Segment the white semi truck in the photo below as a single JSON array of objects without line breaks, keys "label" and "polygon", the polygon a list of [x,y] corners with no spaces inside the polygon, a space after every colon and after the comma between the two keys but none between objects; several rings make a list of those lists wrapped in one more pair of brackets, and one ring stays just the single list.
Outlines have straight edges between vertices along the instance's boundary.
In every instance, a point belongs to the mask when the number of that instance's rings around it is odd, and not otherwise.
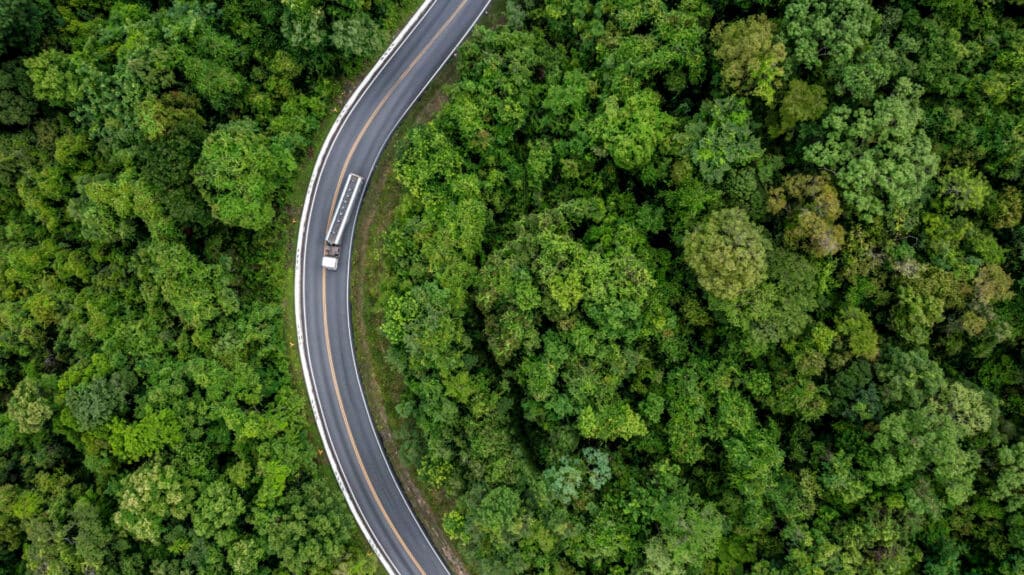
[{"label": "white semi truck", "polygon": [[340,246],[344,230],[353,205],[364,182],[364,177],[351,172],[346,178],[341,196],[335,208],[330,227],[326,237],[322,262],[323,267],[330,270],[337,270],[340,258]]}]

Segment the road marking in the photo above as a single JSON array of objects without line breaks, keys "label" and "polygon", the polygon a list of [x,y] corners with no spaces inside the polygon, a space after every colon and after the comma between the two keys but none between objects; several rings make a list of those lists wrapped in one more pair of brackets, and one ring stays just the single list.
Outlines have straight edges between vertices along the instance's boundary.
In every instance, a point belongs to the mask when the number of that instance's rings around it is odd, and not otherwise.
[{"label": "road marking", "polygon": [[[324,334],[332,382],[347,435],[358,465],[374,500],[396,538],[421,575],[427,575],[401,536],[383,505],[370,479],[352,432],[344,402],[342,398],[334,366],[327,312],[326,284],[327,270],[321,268],[321,291]],[[377,105],[359,132],[343,163],[338,182],[336,186],[328,214],[332,214],[337,201],[342,181],[356,149],[371,124],[398,87],[447,28],[469,0],[463,0],[425,46],[397,79]],[[329,217],[326,230],[329,230],[331,224]]]},{"label": "road marking", "polygon": [[[459,5],[434,35],[428,43],[406,68],[377,105],[358,134],[343,163],[341,172],[332,198],[331,213],[334,209],[345,173],[352,157],[359,143],[364,136],[366,131],[400,84],[409,74],[419,61],[432,46],[469,0],[462,0]],[[326,232],[330,227],[331,222],[328,218]]]}]

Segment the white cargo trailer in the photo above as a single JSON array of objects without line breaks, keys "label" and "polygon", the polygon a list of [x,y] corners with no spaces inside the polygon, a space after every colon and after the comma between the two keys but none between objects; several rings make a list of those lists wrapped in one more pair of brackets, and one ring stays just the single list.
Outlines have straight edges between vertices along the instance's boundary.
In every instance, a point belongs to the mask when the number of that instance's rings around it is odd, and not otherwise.
[{"label": "white cargo trailer", "polygon": [[340,257],[340,246],[345,227],[350,215],[351,210],[364,182],[364,177],[351,172],[346,178],[341,196],[336,206],[326,238],[322,263],[323,267],[330,270],[337,270]]}]

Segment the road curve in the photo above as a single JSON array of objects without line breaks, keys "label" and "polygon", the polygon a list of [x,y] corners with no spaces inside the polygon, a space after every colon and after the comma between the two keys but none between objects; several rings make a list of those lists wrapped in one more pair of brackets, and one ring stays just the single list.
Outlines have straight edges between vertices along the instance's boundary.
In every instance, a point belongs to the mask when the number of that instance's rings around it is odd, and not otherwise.
[{"label": "road curve", "polygon": [[[296,254],[295,303],[299,348],[305,381],[326,454],[354,517],[384,567],[391,575],[426,575],[450,573],[414,515],[390,467],[372,421],[357,370],[352,335],[349,301],[350,264],[355,217],[350,218],[343,236],[338,271],[329,271],[320,266],[325,239],[344,176],[353,172],[369,179],[383,148],[403,117],[482,15],[490,0],[426,0],[345,104],[319,153],[303,208]],[[363,191],[352,202],[352,209],[359,210]]]}]

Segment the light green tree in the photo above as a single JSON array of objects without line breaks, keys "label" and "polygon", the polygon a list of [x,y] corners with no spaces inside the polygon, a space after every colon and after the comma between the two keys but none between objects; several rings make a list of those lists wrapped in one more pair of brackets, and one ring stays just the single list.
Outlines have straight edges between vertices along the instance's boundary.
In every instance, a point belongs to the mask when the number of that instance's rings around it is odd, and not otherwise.
[{"label": "light green tree", "polygon": [[194,179],[216,218],[227,224],[253,230],[259,230],[268,226],[275,214],[275,203],[279,198],[287,176],[296,169],[296,164],[288,150],[282,149],[263,133],[252,120],[236,120],[221,126],[207,137],[199,159],[194,168]]},{"label": "light green tree", "polygon": [[684,239],[684,260],[694,271],[700,284],[710,295],[725,300],[735,300],[754,289],[767,278],[767,255],[772,246],[761,228],[749,220],[747,214],[739,208],[726,208],[712,213],[694,228]]},{"label": "light green tree", "polygon": [[722,79],[726,87],[740,94],[757,96],[770,106],[774,104],[776,91],[781,87],[784,73],[783,64],[786,58],[786,50],[784,44],[775,37],[775,24],[763,14],[757,14],[743,19],[726,24],[721,22],[711,31],[710,39],[716,47],[714,54],[722,66]]}]

